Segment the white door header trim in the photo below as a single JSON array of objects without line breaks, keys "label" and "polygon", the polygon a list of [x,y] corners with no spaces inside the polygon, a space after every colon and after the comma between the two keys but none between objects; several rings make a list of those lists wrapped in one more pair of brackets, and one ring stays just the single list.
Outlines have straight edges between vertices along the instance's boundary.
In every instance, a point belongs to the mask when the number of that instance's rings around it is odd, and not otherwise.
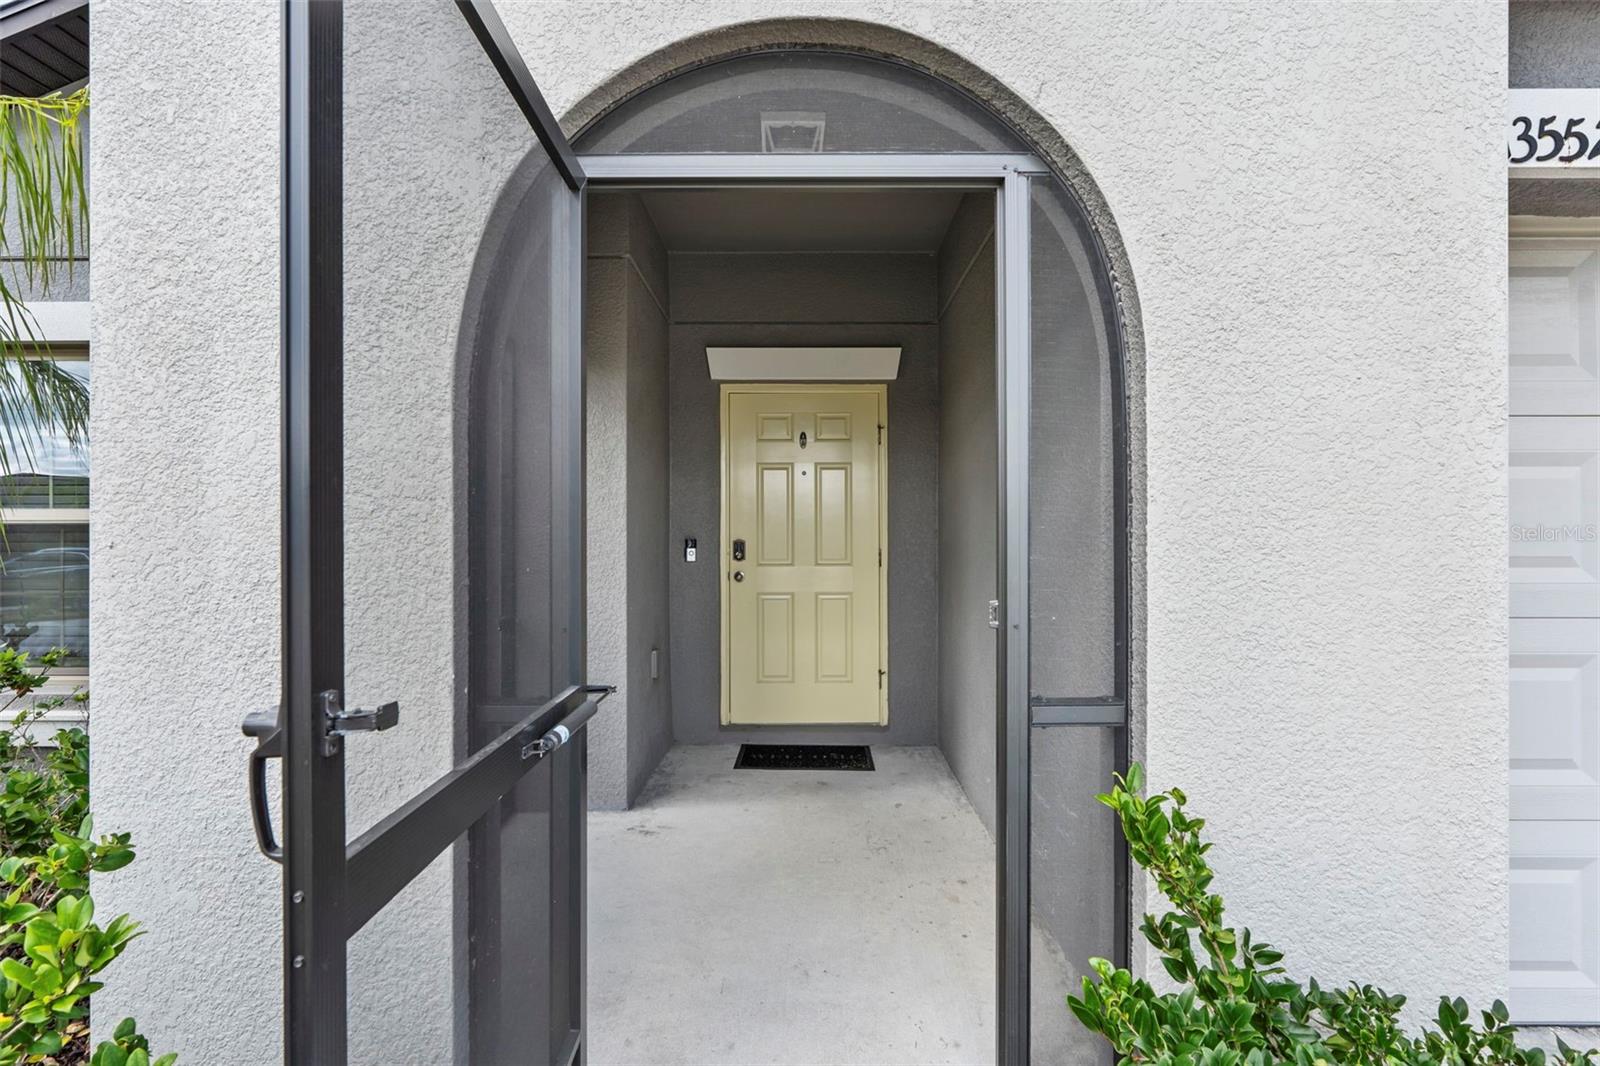
[{"label": "white door header trim", "polygon": [[883,347],[708,347],[706,353],[709,375],[714,381],[805,382],[820,381],[881,382],[896,380],[902,351],[901,346]]}]

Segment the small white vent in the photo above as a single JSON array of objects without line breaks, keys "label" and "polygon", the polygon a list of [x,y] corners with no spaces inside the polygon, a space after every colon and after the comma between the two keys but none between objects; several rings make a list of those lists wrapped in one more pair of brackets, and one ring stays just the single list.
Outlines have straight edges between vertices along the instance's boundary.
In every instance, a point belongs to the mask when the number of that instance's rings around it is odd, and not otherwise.
[{"label": "small white vent", "polygon": [[773,111],[760,113],[762,153],[789,154],[822,152],[824,143],[826,116],[824,112]]}]

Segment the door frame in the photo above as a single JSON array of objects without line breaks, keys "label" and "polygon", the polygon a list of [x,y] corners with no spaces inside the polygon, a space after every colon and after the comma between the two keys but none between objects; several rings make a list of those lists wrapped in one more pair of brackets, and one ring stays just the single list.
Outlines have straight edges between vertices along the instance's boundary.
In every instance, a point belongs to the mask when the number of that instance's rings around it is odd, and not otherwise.
[{"label": "door frame", "polygon": [[721,588],[719,627],[720,668],[720,721],[723,726],[731,725],[731,639],[730,622],[732,593],[729,512],[730,459],[728,441],[731,396],[743,394],[766,395],[831,393],[875,396],[878,408],[878,517],[880,560],[878,570],[879,599],[878,642],[878,670],[883,671],[878,702],[879,726],[887,725],[889,681],[888,675],[889,621],[887,572],[890,553],[888,533],[888,443],[889,435],[887,383],[804,382],[721,382],[719,392],[720,508],[719,579]]}]

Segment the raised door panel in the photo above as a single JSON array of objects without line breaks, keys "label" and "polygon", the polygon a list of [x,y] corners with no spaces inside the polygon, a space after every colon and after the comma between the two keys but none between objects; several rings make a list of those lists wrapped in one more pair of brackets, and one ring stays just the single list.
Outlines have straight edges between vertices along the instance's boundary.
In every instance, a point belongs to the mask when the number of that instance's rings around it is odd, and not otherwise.
[{"label": "raised door panel", "polygon": [[849,593],[819,593],[816,598],[815,612],[816,624],[816,678],[818,682],[828,684],[849,683],[853,681],[853,596]]},{"label": "raised door panel", "polygon": [[1600,418],[1574,417],[1512,418],[1510,432],[1510,528],[1508,532],[1511,614],[1518,617],[1600,617]]},{"label": "raised door panel", "polygon": [[760,683],[792,683],[794,679],[795,644],[794,617],[794,596],[786,593],[764,593],[757,597],[756,680]]},{"label": "raised door panel", "polygon": [[1512,819],[1570,822],[1600,821],[1600,619],[1513,619],[1510,633],[1511,793]]},{"label": "raised door panel", "polygon": [[852,464],[837,463],[816,463],[816,561],[819,566],[850,566],[853,558],[852,545],[855,539],[852,520]]},{"label": "raised door panel", "polygon": [[757,467],[757,517],[755,562],[762,566],[788,566],[794,563],[794,473],[792,465],[786,464],[762,464]]},{"label": "raised door panel", "polygon": [[1600,823],[1513,822],[1511,836],[1510,902],[1511,918],[1511,1010],[1518,1023],[1584,1023],[1600,1017]]},{"label": "raised door panel", "polygon": [[1509,284],[1509,360],[1512,414],[1541,414],[1600,415],[1600,240],[1564,239],[1522,239],[1511,241]]}]

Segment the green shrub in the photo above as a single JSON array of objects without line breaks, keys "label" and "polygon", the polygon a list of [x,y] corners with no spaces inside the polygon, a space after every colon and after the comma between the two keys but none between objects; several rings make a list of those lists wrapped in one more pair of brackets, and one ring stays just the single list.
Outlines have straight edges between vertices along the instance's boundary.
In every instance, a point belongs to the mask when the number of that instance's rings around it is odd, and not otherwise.
[{"label": "green shrub", "polygon": [[[1149,872],[1174,910],[1159,916],[1145,915],[1140,929],[1178,989],[1165,993],[1104,959],[1090,960],[1097,977],[1083,979],[1082,997],[1068,997],[1068,1006],[1083,1024],[1109,1041],[1122,1063],[1151,1063],[1160,1066],[1265,1066],[1276,1064],[1360,1063],[1375,1066],[1542,1066],[1548,1059],[1542,1049],[1518,1047],[1505,1005],[1497,1001],[1475,1024],[1464,1000],[1441,998],[1434,1027],[1412,1037],[1401,1029],[1399,1017],[1405,998],[1362,983],[1331,990],[1312,980],[1303,985],[1287,976],[1282,953],[1225,923],[1222,897],[1211,890],[1214,875],[1206,857],[1212,845],[1200,837],[1205,821],[1186,812],[1187,797],[1177,788],[1144,799],[1142,768],[1136,764],[1098,799],[1118,814],[1134,862]],[[1597,1052],[1578,1052],[1558,1041],[1560,1052],[1549,1061],[1597,1066]]]},{"label": "green shrub", "polygon": [[[88,741],[82,729],[57,730],[51,745],[38,745],[31,734],[45,712],[71,701],[86,706],[86,693],[40,700],[18,711],[66,653],[56,648],[33,661],[27,653],[0,647],[0,715],[11,716],[10,726],[0,731],[0,904],[0,1066],[27,1063],[103,1066],[152,1066],[148,1046],[130,1018],[118,1025],[112,1037],[90,1053],[89,996],[104,986],[98,977],[139,934],[139,926],[125,914],[98,925],[89,888],[89,876],[118,870],[134,860],[128,833],[96,836],[89,813]],[[175,1054],[155,1060],[154,1066],[170,1066]]]}]

